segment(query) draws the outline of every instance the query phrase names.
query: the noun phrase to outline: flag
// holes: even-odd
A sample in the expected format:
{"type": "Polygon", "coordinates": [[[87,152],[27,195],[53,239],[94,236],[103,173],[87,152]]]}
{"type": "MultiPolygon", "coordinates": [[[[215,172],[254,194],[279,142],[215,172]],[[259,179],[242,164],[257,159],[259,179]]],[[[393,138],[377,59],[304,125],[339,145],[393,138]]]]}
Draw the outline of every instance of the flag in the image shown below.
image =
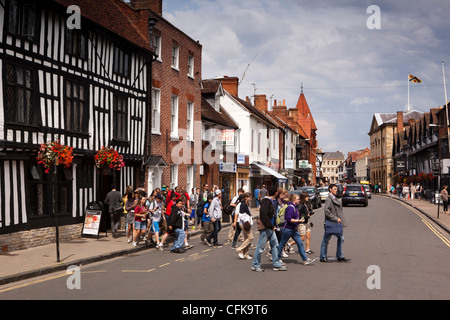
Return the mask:
{"type": "Polygon", "coordinates": [[[420,83],[422,80],[416,77],[417,76],[409,75],[409,81],[412,82],[416,83],[420,83]]]}

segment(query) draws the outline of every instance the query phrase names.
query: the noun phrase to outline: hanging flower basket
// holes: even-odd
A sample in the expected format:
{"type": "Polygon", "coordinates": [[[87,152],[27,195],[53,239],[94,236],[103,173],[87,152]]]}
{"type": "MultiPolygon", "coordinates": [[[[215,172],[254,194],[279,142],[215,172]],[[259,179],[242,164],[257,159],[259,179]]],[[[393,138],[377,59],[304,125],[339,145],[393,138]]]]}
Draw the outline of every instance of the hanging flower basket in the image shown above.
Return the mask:
{"type": "Polygon", "coordinates": [[[52,166],[64,165],[66,168],[71,166],[73,159],[73,148],[65,145],[61,145],[59,140],[51,142],[45,144],[41,144],[41,146],[38,152],[37,160],[39,164],[43,165],[45,168],[45,173],[49,173],[52,166]]]}
{"type": "Polygon", "coordinates": [[[96,155],[95,156],[95,163],[98,169],[106,169],[106,171],[111,170],[120,170],[123,166],[124,168],[125,163],[122,156],[113,148],[109,148],[102,146],[103,147],[99,150],[98,150],[96,155]]]}

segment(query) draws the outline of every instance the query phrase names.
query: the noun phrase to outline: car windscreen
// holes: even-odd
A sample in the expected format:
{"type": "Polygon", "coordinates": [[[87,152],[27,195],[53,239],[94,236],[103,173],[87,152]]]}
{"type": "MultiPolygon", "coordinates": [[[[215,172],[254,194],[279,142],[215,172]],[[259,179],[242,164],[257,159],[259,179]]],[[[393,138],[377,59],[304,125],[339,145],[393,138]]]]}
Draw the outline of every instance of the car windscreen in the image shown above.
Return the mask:
{"type": "Polygon", "coordinates": [[[347,186],[346,191],[362,191],[361,188],[361,186],[347,186]]]}

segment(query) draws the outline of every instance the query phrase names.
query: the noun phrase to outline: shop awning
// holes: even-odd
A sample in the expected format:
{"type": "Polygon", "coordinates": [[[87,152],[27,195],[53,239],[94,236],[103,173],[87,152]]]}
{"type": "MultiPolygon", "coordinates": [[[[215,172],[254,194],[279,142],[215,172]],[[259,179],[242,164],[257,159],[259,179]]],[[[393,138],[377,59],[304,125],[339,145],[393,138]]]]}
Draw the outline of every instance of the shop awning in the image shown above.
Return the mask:
{"type": "Polygon", "coordinates": [[[271,175],[277,178],[278,183],[286,183],[288,182],[288,178],[280,174],[276,171],[262,164],[256,163],[258,162],[253,162],[251,165],[257,166],[261,171],[261,175],[271,175]]]}

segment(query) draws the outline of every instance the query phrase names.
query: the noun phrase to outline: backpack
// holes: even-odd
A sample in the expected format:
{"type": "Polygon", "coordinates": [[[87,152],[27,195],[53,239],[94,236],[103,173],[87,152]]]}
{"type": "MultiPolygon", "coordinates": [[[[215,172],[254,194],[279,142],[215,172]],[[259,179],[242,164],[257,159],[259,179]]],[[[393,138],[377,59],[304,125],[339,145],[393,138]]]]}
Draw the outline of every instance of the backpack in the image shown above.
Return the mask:
{"type": "MultiPolygon", "coordinates": [[[[231,202],[233,201],[231,201],[223,207],[223,213],[228,214],[226,215],[231,215],[235,209],[236,207],[231,206],[231,202]]],[[[240,199],[238,199],[233,203],[235,204],[239,203],[238,200],[240,199]]]]}
{"type": "Polygon", "coordinates": [[[289,206],[286,204],[279,210],[278,215],[276,220],[276,224],[279,225],[280,225],[285,223],[285,214],[286,208],[289,206]]]}

